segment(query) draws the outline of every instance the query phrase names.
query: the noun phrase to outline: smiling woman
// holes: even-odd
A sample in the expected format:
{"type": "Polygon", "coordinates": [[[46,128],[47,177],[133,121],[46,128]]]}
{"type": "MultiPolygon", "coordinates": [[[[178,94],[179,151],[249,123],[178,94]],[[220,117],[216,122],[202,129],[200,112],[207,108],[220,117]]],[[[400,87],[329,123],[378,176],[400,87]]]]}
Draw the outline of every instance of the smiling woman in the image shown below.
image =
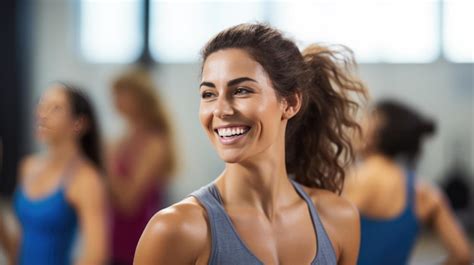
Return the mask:
{"type": "Polygon", "coordinates": [[[193,193],[182,201],[157,213],[150,221],[143,233],[137,248],[135,264],[355,264],[359,247],[359,217],[356,208],[336,194],[341,191],[344,180],[344,170],[353,157],[349,134],[359,128],[353,117],[359,105],[351,98],[352,94],[366,96],[365,86],[349,72],[353,62],[350,52],[344,48],[338,51],[312,44],[301,53],[295,43],[270,26],[259,24],[242,24],[224,30],[207,43],[203,50],[202,81],[200,85],[201,101],[199,115],[202,125],[219,156],[226,164],[225,170],[215,181],[193,193]]]}

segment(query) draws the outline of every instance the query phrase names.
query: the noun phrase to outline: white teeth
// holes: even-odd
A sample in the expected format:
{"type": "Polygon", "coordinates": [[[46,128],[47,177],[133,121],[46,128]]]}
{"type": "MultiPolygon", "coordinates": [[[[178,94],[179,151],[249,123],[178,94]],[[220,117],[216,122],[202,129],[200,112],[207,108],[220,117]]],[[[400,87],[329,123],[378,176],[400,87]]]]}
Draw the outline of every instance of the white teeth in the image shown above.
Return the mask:
{"type": "Polygon", "coordinates": [[[236,128],[236,127],[232,128],[221,128],[217,129],[218,135],[222,137],[227,137],[235,135],[242,134],[245,132],[245,128],[241,127],[236,128]]]}

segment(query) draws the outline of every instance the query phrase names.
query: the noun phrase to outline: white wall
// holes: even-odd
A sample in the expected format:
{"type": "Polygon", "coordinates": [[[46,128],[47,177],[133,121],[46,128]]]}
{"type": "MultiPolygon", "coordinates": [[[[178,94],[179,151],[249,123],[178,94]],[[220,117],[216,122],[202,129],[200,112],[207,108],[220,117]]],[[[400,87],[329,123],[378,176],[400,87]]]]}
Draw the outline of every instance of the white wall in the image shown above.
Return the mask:
{"type": "MultiPolygon", "coordinates": [[[[444,61],[439,61],[431,64],[368,64],[359,66],[361,75],[371,88],[372,96],[376,99],[389,96],[400,98],[417,107],[423,112],[432,116],[438,121],[438,134],[428,142],[420,168],[421,174],[431,179],[439,179],[448,166],[454,155],[453,142],[458,141],[464,161],[468,164],[471,174],[474,170],[472,161],[474,148],[473,133],[473,64],[454,64],[444,61]]],[[[65,80],[80,84],[88,91],[97,107],[103,131],[109,137],[118,136],[121,127],[110,100],[108,85],[112,77],[125,67],[120,65],[91,64],[83,61],[78,50],[75,23],[78,7],[68,1],[56,0],[31,1],[35,4],[34,16],[33,57],[32,65],[31,94],[29,100],[32,107],[49,82],[56,80],[65,80]]],[[[180,149],[180,161],[182,165],[178,180],[173,192],[173,199],[177,200],[198,187],[208,182],[218,174],[223,166],[214,152],[200,126],[197,115],[199,100],[198,88],[199,72],[199,64],[183,64],[179,65],[158,65],[153,72],[175,125],[180,149]]]]}

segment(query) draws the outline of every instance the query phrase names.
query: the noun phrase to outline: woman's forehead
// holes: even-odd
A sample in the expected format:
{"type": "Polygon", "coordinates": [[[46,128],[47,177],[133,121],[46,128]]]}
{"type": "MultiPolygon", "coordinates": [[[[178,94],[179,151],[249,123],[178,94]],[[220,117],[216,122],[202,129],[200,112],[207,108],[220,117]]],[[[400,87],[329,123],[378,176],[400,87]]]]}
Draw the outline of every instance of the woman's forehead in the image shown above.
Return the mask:
{"type": "Polygon", "coordinates": [[[53,102],[58,103],[67,104],[67,99],[64,87],[60,85],[54,85],[50,86],[42,95],[40,100],[44,102],[46,101],[49,102],[53,102]]]}
{"type": "Polygon", "coordinates": [[[221,80],[229,80],[241,77],[250,77],[254,79],[268,77],[263,67],[248,54],[249,53],[242,49],[231,48],[233,49],[225,49],[212,53],[206,60],[203,67],[202,80],[211,82],[221,80]]]}

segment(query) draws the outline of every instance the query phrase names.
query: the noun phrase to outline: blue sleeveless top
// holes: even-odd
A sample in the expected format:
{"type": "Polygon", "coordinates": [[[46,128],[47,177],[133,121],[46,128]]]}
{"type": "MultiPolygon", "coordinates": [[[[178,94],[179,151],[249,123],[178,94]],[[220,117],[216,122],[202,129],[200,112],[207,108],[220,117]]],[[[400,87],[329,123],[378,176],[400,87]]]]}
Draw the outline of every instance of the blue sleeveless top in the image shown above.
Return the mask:
{"type": "Polygon", "coordinates": [[[409,260],[411,252],[414,246],[419,230],[419,223],[415,211],[415,183],[414,172],[407,170],[406,177],[406,192],[407,196],[405,209],[396,217],[391,219],[377,219],[368,217],[361,215],[361,241],[358,265],[400,265],[407,264],[409,260]]]}
{"type": "Polygon", "coordinates": [[[65,183],[67,180],[69,171],[68,169],[63,173],[61,182],[54,192],[44,197],[33,199],[29,198],[22,185],[15,193],[14,198],[14,207],[16,214],[21,226],[22,234],[20,244],[18,265],[63,265],[72,263],[71,258],[72,246],[74,241],[77,224],[77,218],[75,210],[67,201],[65,191],[65,183]]]}
{"type": "MultiPolygon", "coordinates": [[[[208,265],[218,265],[222,264],[231,265],[264,265],[246,246],[239,236],[223,206],[223,203],[219,191],[212,182],[191,194],[203,205],[206,210],[208,216],[212,241],[211,246],[211,252],[208,265]]],[[[317,253],[314,259],[311,263],[313,265],[330,265],[337,264],[337,259],[330,240],[323,226],[312,201],[299,184],[291,180],[294,187],[299,195],[304,199],[308,206],[314,229],[316,231],[317,245],[317,253]]]]}

